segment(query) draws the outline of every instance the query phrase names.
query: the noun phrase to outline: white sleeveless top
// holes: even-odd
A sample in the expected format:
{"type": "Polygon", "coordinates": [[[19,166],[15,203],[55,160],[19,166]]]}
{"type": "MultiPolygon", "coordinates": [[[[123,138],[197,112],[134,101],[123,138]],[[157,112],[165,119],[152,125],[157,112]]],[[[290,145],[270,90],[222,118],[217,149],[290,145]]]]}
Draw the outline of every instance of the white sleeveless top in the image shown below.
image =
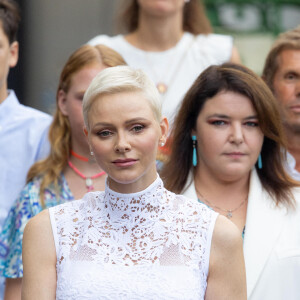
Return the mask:
{"type": "Polygon", "coordinates": [[[211,65],[218,65],[229,61],[232,55],[233,41],[233,37],[219,34],[204,34],[194,35],[186,31],[177,44],[172,48],[165,51],[155,52],[145,51],[135,47],[128,42],[123,35],[119,35],[111,37],[106,35],[100,35],[93,38],[88,43],[92,45],[103,44],[113,49],[121,54],[129,66],[144,70],[147,74],[156,84],[163,83],[168,86],[167,92],[161,95],[162,103],[162,114],[167,117],[171,126],[185,94],[202,71],[211,65]]]}
{"type": "Polygon", "coordinates": [[[217,214],[205,206],[187,198],[167,191],[159,177],[147,188],[141,192],[130,194],[120,194],[113,191],[106,185],[104,192],[92,192],[85,195],[83,199],[63,204],[49,209],[57,256],[57,280],[56,299],[111,299],[204,299],[207,283],[207,278],[212,234],[217,214]]]}

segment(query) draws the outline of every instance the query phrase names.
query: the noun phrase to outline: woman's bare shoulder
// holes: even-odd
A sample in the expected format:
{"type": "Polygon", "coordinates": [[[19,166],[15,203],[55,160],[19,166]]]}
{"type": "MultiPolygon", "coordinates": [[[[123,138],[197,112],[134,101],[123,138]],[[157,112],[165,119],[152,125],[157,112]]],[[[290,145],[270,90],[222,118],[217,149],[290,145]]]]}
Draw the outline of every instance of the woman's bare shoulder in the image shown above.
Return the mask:
{"type": "Polygon", "coordinates": [[[229,251],[231,251],[242,244],[242,239],[241,234],[238,229],[236,225],[225,217],[221,215],[219,215],[216,220],[213,236],[213,241],[212,239],[213,244],[212,246],[217,248],[223,251],[227,249],[229,251]]]}
{"type": "Polygon", "coordinates": [[[37,233],[44,230],[47,230],[47,226],[51,228],[50,218],[48,209],[47,209],[45,210],[44,210],[32,218],[30,219],[25,228],[26,233],[27,232],[29,232],[33,231],[37,233]]]}
{"type": "Polygon", "coordinates": [[[50,218],[48,210],[44,210],[37,215],[30,219],[26,226],[24,231],[23,246],[23,257],[24,255],[24,249],[28,249],[31,251],[37,252],[33,249],[38,249],[46,254],[50,249],[54,250],[54,242],[51,225],[50,218]]]}

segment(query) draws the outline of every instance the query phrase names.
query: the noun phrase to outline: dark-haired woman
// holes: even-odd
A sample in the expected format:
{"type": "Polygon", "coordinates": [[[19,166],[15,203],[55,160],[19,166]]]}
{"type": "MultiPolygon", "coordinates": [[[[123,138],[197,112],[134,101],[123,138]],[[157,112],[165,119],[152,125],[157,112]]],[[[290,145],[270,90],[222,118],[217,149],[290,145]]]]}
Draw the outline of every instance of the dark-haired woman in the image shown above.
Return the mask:
{"type": "Polygon", "coordinates": [[[173,149],[169,160],[162,172],[166,187],[174,192],[180,193],[204,203],[209,207],[230,219],[237,225],[244,240],[244,249],[246,269],[248,299],[254,300],[267,299],[273,300],[290,299],[299,299],[300,287],[298,280],[300,269],[300,190],[296,183],[285,173],[283,165],[283,133],[277,104],[271,92],[262,80],[247,68],[232,64],[224,64],[220,66],[211,66],[199,76],[185,97],[175,122],[173,136],[173,149]]]}

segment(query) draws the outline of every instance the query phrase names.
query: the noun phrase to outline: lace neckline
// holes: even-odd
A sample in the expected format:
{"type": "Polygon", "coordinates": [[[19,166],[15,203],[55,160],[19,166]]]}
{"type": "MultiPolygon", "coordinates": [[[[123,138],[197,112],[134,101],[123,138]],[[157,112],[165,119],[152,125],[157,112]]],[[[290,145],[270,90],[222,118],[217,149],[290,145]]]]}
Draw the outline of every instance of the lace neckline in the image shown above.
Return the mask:
{"type": "Polygon", "coordinates": [[[147,215],[148,219],[153,220],[158,218],[161,214],[161,210],[165,203],[164,188],[163,183],[159,176],[157,176],[156,180],[145,189],[141,191],[134,193],[125,194],[116,192],[111,189],[110,188],[106,179],[105,192],[104,198],[105,208],[108,214],[108,218],[112,221],[122,222],[122,220],[127,221],[126,222],[130,221],[135,223],[139,218],[142,213],[147,215]]]}

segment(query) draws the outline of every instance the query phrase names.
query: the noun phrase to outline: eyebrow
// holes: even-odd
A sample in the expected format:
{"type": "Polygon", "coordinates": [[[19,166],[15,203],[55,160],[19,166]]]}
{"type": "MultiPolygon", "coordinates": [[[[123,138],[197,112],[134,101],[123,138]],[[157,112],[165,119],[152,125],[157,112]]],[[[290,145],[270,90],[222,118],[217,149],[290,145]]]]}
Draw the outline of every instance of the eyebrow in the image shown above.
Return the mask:
{"type": "Polygon", "coordinates": [[[134,122],[145,121],[150,121],[148,119],[140,117],[136,117],[138,118],[134,118],[129,120],[125,122],[125,124],[129,124],[134,122]]]}
{"type": "MultiPolygon", "coordinates": [[[[148,119],[139,117],[138,118],[135,118],[125,121],[126,126],[128,124],[130,124],[136,122],[150,121],[148,119]]],[[[113,124],[105,122],[99,122],[94,125],[95,126],[113,126],[113,124]]]]}
{"type": "Polygon", "coordinates": [[[86,90],[80,90],[78,91],[74,92],[77,94],[84,94],[86,90]]]}
{"type": "MultiPolygon", "coordinates": [[[[208,118],[215,118],[213,117],[218,118],[229,119],[231,118],[227,115],[221,114],[211,114],[213,115],[209,115],[208,118]]],[[[256,115],[253,115],[249,116],[243,119],[246,120],[252,119],[256,119],[259,117],[256,115]]]]}
{"type": "Polygon", "coordinates": [[[285,76],[287,74],[292,74],[296,76],[299,76],[300,72],[296,71],[298,70],[292,69],[288,69],[284,70],[284,72],[285,76]]]}

